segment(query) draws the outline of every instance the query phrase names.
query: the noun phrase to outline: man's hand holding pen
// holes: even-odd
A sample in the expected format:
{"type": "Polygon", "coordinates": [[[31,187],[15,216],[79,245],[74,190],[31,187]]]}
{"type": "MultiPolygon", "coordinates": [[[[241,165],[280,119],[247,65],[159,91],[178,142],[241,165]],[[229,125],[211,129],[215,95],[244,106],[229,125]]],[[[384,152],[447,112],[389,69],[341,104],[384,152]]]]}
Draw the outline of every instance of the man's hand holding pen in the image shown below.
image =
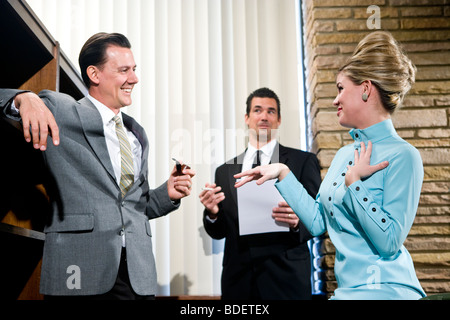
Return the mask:
{"type": "Polygon", "coordinates": [[[175,159],[173,159],[176,163],[172,171],[168,181],[168,190],[169,196],[171,200],[179,200],[185,197],[190,195],[192,186],[192,178],[196,175],[195,171],[185,164],[183,164],[175,159]]]}

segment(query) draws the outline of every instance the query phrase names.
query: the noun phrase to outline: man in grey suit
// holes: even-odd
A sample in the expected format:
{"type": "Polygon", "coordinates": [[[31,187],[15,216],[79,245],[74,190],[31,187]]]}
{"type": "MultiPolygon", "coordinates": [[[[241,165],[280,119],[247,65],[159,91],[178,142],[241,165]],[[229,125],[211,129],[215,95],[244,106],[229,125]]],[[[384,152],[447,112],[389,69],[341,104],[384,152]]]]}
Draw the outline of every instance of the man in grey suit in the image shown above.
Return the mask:
{"type": "Polygon", "coordinates": [[[194,171],[186,167],[181,173],[174,168],[167,182],[151,191],[148,181],[148,161],[149,145],[145,131],[133,118],[121,112],[121,108],[131,104],[131,92],[138,79],[135,73],[136,66],[128,39],[120,34],[99,33],[91,37],[81,50],[79,60],[83,78],[89,89],[89,96],[77,101],[67,95],[50,91],[42,91],[38,96],[34,93],[8,89],[0,89],[0,107],[8,118],[18,121],[22,121],[25,139],[41,150],[48,168],[50,180],[46,185],[52,208],[52,214],[48,218],[44,231],[46,235],[42,268],[40,292],[48,297],[68,297],[78,296],[99,299],[153,299],[156,292],[157,282],[149,220],[169,213],[179,207],[181,198],[189,195],[194,171]],[[48,134],[52,135],[53,143],[47,143],[48,134]]]}

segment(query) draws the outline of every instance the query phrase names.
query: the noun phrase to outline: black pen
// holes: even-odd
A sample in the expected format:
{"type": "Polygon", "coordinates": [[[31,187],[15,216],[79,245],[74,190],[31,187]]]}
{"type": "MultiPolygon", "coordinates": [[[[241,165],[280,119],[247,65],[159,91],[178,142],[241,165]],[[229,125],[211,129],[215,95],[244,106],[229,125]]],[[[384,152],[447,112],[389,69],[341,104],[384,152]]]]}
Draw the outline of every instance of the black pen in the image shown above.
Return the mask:
{"type": "Polygon", "coordinates": [[[190,169],[190,167],[188,165],[184,164],[182,165],[177,159],[173,158],[171,159],[176,162],[176,166],[177,170],[178,173],[182,174],[182,172],[186,167],[186,169],[190,169]]]}

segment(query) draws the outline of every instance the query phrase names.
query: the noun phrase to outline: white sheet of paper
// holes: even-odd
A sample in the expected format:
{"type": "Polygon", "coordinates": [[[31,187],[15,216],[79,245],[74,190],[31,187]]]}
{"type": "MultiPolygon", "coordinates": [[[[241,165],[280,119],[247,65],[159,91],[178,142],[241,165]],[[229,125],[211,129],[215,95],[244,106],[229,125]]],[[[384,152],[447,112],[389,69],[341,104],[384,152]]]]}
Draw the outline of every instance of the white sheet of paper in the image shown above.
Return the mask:
{"type": "Polygon", "coordinates": [[[272,215],[272,209],[278,206],[278,203],[284,199],[282,197],[274,185],[276,180],[276,179],[267,181],[261,185],[258,186],[254,180],[237,189],[238,207],[239,230],[241,235],[275,232],[285,232],[289,231],[289,224],[275,221],[272,215]]]}

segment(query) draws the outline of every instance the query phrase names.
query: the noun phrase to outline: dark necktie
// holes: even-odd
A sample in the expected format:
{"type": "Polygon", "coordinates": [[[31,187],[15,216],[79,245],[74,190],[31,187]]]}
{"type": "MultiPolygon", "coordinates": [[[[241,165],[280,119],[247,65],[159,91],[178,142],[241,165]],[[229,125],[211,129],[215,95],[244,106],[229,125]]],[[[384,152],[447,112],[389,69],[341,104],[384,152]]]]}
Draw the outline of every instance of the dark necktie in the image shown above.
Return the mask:
{"type": "Polygon", "coordinates": [[[261,150],[257,150],[255,159],[254,159],[253,163],[252,168],[254,168],[261,165],[261,150]],[[255,161],[256,159],[256,163],[255,161]]]}

